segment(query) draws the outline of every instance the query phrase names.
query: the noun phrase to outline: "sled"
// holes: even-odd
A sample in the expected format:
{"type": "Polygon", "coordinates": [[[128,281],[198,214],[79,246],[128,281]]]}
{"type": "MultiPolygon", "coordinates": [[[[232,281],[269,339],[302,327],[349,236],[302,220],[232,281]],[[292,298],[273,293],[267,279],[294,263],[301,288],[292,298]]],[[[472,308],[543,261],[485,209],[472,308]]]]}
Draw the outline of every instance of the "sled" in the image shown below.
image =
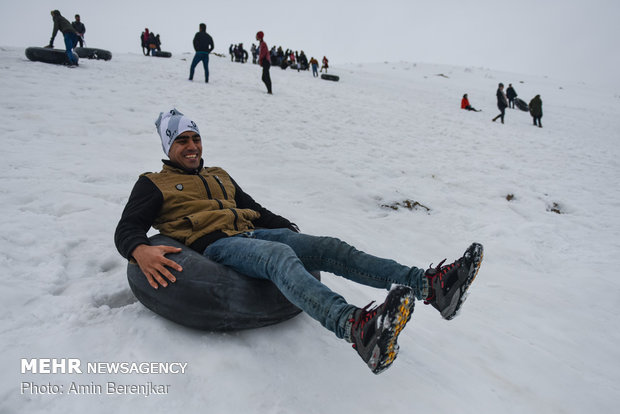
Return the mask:
{"type": "Polygon", "coordinates": [[[106,50],[95,48],[88,48],[78,47],[74,49],[76,54],[81,58],[104,60],[106,61],[111,60],[112,56],[111,52],[106,50]]]}
{"type": "MultiPolygon", "coordinates": [[[[25,50],[25,54],[28,59],[32,61],[38,61],[46,63],[54,64],[58,64],[62,65],[70,63],[68,58],[64,49],[58,49],[39,47],[29,47],[25,50]]],[[[73,53],[77,61],[79,58],[75,53],[73,53]]]]}
{"type": "Polygon", "coordinates": [[[529,111],[529,108],[527,103],[521,99],[519,98],[515,98],[514,101],[516,107],[522,111],[526,111],[525,112],[529,111]]]}
{"type": "Polygon", "coordinates": [[[300,63],[297,63],[290,65],[290,68],[294,70],[300,70],[305,71],[309,69],[308,65],[298,64],[300,63]]]}
{"type": "MultiPolygon", "coordinates": [[[[271,281],[252,278],[241,274],[228,267],[215,262],[177,241],[162,235],[155,235],[150,238],[152,245],[165,245],[182,248],[181,252],[165,256],[182,266],[183,272],[169,269],[176,278],[176,282],[154,289],[149,283],[137,264],[128,263],[127,273],[129,285],[136,298],[146,307],[155,313],[167,319],[182,325],[197,329],[211,331],[229,331],[256,328],[279,323],[295,316],[302,311],[288,301],[271,281]]],[[[320,273],[312,272],[313,276],[320,280],[320,273]]]]}
{"type": "Polygon", "coordinates": [[[339,76],[330,74],[321,74],[321,79],[333,81],[339,81],[339,76]]]}
{"type": "Polygon", "coordinates": [[[171,52],[163,51],[152,51],[151,54],[156,57],[170,58],[172,56],[171,52]]]}

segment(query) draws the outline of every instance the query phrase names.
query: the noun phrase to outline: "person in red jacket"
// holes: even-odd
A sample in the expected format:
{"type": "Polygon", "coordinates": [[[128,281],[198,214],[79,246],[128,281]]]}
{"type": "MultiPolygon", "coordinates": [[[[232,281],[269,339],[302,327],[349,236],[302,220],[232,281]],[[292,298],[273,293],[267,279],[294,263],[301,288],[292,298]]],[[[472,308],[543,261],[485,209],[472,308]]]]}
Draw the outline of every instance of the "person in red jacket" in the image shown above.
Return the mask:
{"type": "Polygon", "coordinates": [[[326,73],[327,73],[328,65],[328,59],[324,56],[322,60],[322,66],[320,70],[320,72],[322,72],[324,68],[326,73]]]}
{"type": "Polygon", "coordinates": [[[461,109],[465,109],[467,110],[479,112],[481,110],[476,110],[475,108],[470,105],[468,98],[468,94],[464,94],[461,103],[461,109]]]}
{"type": "Polygon", "coordinates": [[[147,56],[150,54],[150,49],[148,46],[148,42],[150,34],[149,30],[150,29],[146,28],[145,29],[141,34],[140,36],[142,49],[143,50],[143,54],[147,56]]]}
{"type": "Polygon", "coordinates": [[[265,34],[261,31],[256,33],[256,38],[259,42],[259,54],[258,63],[263,69],[262,80],[265,84],[267,88],[268,94],[272,94],[272,85],[269,70],[271,65],[271,61],[269,51],[267,44],[263,40],[265,34]]]}

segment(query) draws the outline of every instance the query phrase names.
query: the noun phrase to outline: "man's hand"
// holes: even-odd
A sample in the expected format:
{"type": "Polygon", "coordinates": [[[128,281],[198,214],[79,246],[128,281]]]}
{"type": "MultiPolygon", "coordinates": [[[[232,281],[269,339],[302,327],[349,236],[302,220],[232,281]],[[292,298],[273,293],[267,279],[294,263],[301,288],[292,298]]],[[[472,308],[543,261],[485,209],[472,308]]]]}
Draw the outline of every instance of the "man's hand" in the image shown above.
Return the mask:
{"type": "Polygon", "coordinates": [[[182,271],[182,267],[175,262],[165,257],[165,254],[172,253],[178,253],[183,249],[164,245],[153,246],[142,244],[133,250],[132,255],[145,275],[149,283],[154,289],[158,289],[159,285],[166,287],[168,284],[165,279],[173,283],[177,280],[166,267],[169,267],[178,271],[182,271]]]}

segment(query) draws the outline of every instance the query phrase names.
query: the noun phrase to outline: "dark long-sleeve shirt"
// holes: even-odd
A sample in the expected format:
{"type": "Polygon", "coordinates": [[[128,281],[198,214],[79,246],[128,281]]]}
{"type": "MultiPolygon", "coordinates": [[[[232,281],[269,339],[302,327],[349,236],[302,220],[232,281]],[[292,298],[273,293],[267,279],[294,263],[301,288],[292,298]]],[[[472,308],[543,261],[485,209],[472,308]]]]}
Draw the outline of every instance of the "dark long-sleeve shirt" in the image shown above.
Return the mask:
{"type": "MultiPolygon", "coordinates": [[[[251,210],[258,213],[259,217],[250,221],[254,227],[271,228],[287,228],[298,231],[296,226],[285,218],[273,213],[256,202],[251,196],[244,192],[234,180],[230,178],[234,191],[234,200],[228,199],[224,190],[225,200],[219,200],[216,194],[217,188],[198,195],[189,192],[189,188],[180,187],[178,200],[172,196],[164,196],[161,189],[146,175],[142,175],[135,184],[115,232],[115,244],[120,254],[126,258],[130,258],[132,252],[140,244],[150,244],[147,233],[151,227],[165,211],[170,209],[164,206],[164,201],[186,203],[189,210],[195,209],[198,205],[212,204],[220,207],[214,207],[212,215],[217,216],[225,210],[235,210],[233,215],[242,214],[242,210],[251,210]]],[[[208,245],[221,238],[229,236],[230,232],[214,227],[191,243],[187,243],[189,247],[201,253],[208,245]]],[[[202,169],[192,172],[186,172],[176,169],[174,173],[183,176],[200,176],[203,171],[208,169],[202,169]]],[[[193,215],[200,214],[206,215],[211,214],[208,210],[195,210],[193,215]]],[[[218,183],[226,177],[214,177],[218,183]]],[[[171,162],[165,161],[166,165],[175,168],[171,162]]],[[[206,178],[213,179],[212,174],[206,178]]],[[[185,217],[176,217],[182,219],[185,217]]]]}
{"type": "Polygon", "coordinates": [[[193,45],[196,52],[205,52],[210,53],[214,48],[214,43],[212,37],[208,33],[199,31],[195,35],[193,41],[193,45]]]}

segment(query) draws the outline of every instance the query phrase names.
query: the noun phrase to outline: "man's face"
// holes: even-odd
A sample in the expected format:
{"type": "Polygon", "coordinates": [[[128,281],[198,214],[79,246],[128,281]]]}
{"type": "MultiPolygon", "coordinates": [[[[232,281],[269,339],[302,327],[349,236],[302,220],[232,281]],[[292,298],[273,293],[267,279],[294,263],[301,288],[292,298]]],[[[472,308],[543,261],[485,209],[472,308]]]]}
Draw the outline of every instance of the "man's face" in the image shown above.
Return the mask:
{"type": "Polygon", "coordinates": [[[201,137],[196,132],[190,131],[186,131],[177,137],[170,148],[168,156],[170,160],[177,165],[187,170],[193,170],[199,168],[202,154],[202,148],[201,137]]]}

